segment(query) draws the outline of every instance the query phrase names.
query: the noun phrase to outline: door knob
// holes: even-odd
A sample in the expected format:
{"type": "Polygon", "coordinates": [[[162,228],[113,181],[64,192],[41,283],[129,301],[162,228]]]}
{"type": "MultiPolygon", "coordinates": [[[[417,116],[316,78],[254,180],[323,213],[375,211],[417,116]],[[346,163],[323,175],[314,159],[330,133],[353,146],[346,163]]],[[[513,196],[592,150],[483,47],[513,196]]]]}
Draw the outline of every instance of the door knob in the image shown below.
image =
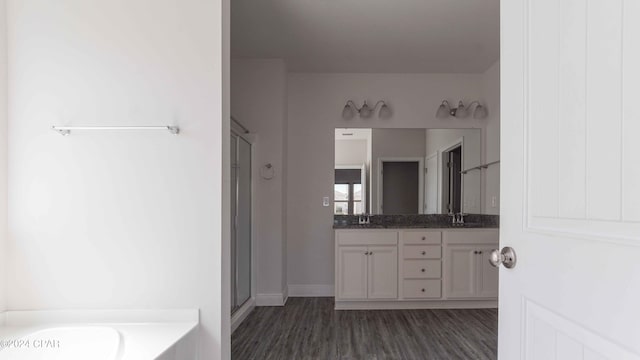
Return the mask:
{"type": "Polygon", "coordinates": [[[513,248],[509,247],[504,247],[501,251],[497,249],[493,250],[489,258],[489,262],[495,267],[499,267],[500,264],[504,265],[506,268],[510,269],[515,267],[517,261],[516,254],[513,248]]]}

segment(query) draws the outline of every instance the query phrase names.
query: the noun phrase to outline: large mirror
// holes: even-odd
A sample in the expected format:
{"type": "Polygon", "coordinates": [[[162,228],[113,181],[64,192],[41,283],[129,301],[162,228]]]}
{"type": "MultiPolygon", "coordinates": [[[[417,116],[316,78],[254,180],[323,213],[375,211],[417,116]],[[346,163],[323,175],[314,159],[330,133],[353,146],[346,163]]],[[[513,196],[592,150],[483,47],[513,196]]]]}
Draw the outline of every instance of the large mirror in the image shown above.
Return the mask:
{"type": "Polygon", "coordinates": [[[335,158],[334,211],[335,215],[360,214],[385,214],[394,215],[417,214],[481,213],[481,172],[474,168],[482,165],[481,129],[358,129],[342,128],[335,130],[335,158]]]}

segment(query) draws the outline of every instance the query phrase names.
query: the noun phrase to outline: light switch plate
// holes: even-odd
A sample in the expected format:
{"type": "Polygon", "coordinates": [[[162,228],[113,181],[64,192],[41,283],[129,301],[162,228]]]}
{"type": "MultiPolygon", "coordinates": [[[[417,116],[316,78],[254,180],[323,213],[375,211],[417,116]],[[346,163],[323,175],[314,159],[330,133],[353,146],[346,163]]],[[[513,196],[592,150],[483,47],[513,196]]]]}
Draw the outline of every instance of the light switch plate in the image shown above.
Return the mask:
{"type": "Polygon", "coordinates": [[[329,197],[323,197],[323,206],[325,207],[329,207],[330,205],[330,201],[329,197]]]}

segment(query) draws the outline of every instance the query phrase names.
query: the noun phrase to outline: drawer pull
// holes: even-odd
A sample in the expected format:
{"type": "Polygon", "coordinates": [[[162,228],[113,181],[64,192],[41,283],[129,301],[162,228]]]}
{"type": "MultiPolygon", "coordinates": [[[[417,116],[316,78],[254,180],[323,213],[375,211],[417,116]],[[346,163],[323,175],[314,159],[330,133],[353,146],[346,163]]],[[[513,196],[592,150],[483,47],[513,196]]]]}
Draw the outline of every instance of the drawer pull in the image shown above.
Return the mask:
{"type": "Polygon", "coordinates": [[[423,272],[423,273],[427,270],[423,268],[422,270],[421,268],[421,272],[423,272]]]}
{"type": "Polygon", "coordinates": [[[424,242],[426,239],[426,237],[424,236],[421,238],[424,242]]]}
{"type": "Polygon", "coordinates": [[[421,292],[425,292],[426,291],[423,287],[423,289],[421,289],[421,292]]]}
{"type": "Polygon", "coordinates": [[[422,251],[421,255],[422,253],[422,255],[426,255],[426,251],[422,251]]]}

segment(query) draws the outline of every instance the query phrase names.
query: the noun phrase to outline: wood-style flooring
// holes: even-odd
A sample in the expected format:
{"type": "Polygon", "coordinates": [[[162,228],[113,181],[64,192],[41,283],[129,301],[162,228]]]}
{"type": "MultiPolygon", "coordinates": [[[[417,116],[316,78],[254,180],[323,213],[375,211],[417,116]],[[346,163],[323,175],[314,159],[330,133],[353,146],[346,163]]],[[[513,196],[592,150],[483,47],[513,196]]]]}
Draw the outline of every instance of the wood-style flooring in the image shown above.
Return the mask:
{"type": "Polygon", "coordinates": [[[347,359],[351,360],[422,359],[446,360],[453,359],[497,359],[497,309],[449,310],[434,310],[334,311],[334,298],[289,298],[285,307],[258,307],[249,315],[232,336],[232,360],[262,359],[347,359]]]}

